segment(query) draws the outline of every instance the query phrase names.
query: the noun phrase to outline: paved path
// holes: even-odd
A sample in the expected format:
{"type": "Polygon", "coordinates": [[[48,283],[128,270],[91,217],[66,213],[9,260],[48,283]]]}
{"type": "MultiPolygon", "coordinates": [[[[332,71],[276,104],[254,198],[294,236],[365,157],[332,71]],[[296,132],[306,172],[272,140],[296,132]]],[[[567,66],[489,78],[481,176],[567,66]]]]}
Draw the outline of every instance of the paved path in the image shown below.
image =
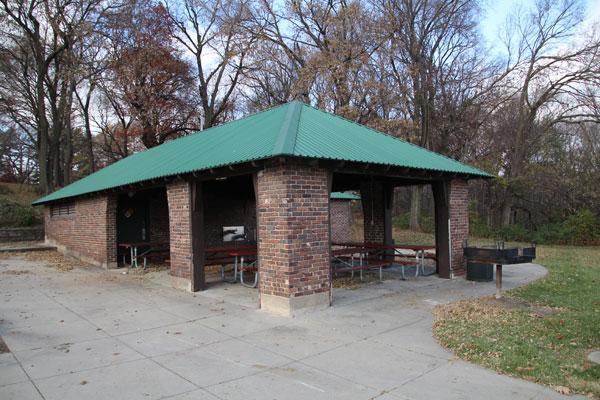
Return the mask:
{"type": "MultiPolygon", "coordinates": [[[[95,269],[63,272],[21,260],[0,260],[0,334],[12,352],[0,355],[0,399],[179,399],[358,399],[555,399],[564,398],[552,390],[524,381],[510,378],[458,360],[431,338],[431,309],[435,304],[469,296],[492,294],[493,284],[474,284],[461,279],[450,281],[429,277],[407,282],[391,281],[356,290],[337,290],[334,294],[335,306],[324,311],[294,318],[277,317],[227,301],[219,300],[218,296],[193,295],[161,286],[148,280],[95,269]]],[[[505,286],[510,287],[542,276],[546,271],[539,265],[505,267],[505,286]]]]}

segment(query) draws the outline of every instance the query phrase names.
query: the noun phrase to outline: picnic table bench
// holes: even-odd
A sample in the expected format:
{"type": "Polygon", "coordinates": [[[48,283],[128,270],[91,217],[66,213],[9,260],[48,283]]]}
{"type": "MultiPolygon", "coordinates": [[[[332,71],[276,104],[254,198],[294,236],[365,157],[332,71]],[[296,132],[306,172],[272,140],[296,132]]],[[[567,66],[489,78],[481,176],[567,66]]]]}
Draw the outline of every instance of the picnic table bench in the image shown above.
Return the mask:
{"type": "Polygon", "coordinates": [[[405,266],[416,266],[415,276],[419,275],[419,266],[424,274],[424,258],[430,258],[435,259],[435,255],[430,254],[426,255],[426,251],[435,249],[435,246],[419,245],[388,245],[376,243],[366,243],[346,242],[344,243],[332,243],[336,248],[332,250],[332,268],[334,273],[341,272],[351,272],[353,277],[355,271],[360,271],[362,280],[362,270],[379,269],[379,275],[381,280],[383,268],[399,264],[402,268],[402,278],[405,279],[405,266]],[[415,253],[415,261],[402,260],[409,256],[402,253],[402,250],[408,250],[415,253]],[[358,264],[354,263],[358,257],[358,264]]]}
{"type": "MultiPolygon", "coordinates": [[[[126,242],[124,243],[118,243],[118,247],[129,250],[130,256],[130,267],[135,268],[139,268],[138,261],[139,257],[143,259],[143,268],[146,268],[148,258],[152,258],[162,256],[162,257],[170,255],[170,242],[126,242]]],[[[123,264],[126,264],[126,254],[123,254],[123,264]]]]}
{"type": "Polygon", "coordinates": [[[257,253],[257,245],[246,244],[242,245],[223,246],[209,247],[205,249],[205,265],[221,265],[221,279],[226,282],[235,283],[239,278],[240,282],[243,286],[256,288],[258,282],[257,253]],[[234,265],[233,277],[229,278],[225,277],[225,266],[230,264],[234,265]],[[254,282],[249,283],[244,280],[244,272],[255,272],[254,282]]]}

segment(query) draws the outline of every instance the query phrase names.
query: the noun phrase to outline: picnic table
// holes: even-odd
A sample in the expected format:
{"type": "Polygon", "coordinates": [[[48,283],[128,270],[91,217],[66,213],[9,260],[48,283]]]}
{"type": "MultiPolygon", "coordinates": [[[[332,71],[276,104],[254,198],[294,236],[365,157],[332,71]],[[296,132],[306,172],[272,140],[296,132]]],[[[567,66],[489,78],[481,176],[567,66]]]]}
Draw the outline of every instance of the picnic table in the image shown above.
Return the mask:
{"type": "MultiPolygon", "coordinates": [[[[126,242],[124,243],[118,243],[118,247],[124,248],[125,250],[129,250],[130,256],[130,267],[134,268],[138,268],[138,258],[143,258],[143,268],[146,268],[148,256],[153,253],[167,253],[170,249],[170,242],[126,242]]],[[[123,264],[126,264],[126,256],[124,253],[123,258],[123,264]]]]}
{"type": "Polygon", "coordinates": [[[426,256],[426,252],[430,250],[435,250],[435,246],[425,245],[388,245],[376,243],[367,243],[346,242],[342,243],[332,243],[336,248],[332,250],[332,259],[334,263],[341,264],[341,267],[333,267],[335,273],[340,272],[351,272],[354,277],[354,271],[360,271],[362,280],[362,270],[379,269],[379,275],[381,280],[383,268],[397,264],[401,265],[402,278],[405,279],[405,266],[416,266],[415,277],[419,275],[419,266],[424,275],[424,258],[435,258],[435,256],[426,256]],[[402,250],[408,250],[414,252],[415,256],[415,262],[400,260],[398,258],[405,258],[408,256],[402,253],[402,250]],[[358,264],[354,263],[358,257],[358,264]]]}
{"type": "Polygon", "coordinates": [[[258,283],[258,271],[256,263],[257,250],[257,246],[252,244],[246,244],[242,245],[234,245],[209,247],[205,249],[205,265],[221,265],[221,279],[226,282],[235,283],[239,279],[242,285],[248,287],[256,287],[258,283]],[[225,277],[225,265],[234,264],[233,277],[229,278],[225,277]],[[244,272],[255,272],[254,282],[249,283],[244,280],[244,272]],[[252,261],[248,262],[249,258],[252,261]]]}

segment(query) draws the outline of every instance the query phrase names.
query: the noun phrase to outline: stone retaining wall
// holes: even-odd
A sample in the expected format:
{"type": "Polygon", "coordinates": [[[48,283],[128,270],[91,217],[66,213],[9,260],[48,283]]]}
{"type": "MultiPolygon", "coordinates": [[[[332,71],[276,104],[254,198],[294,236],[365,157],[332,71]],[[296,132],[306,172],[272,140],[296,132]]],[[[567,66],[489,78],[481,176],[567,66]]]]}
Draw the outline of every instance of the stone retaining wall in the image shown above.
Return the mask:
{"type": "Polygon", "coordinates": [[[0,228],[0,242],[11,242],[34,241],[44,241],[44,226],[37,226],[35,227],[9,228],[0,228]]]}

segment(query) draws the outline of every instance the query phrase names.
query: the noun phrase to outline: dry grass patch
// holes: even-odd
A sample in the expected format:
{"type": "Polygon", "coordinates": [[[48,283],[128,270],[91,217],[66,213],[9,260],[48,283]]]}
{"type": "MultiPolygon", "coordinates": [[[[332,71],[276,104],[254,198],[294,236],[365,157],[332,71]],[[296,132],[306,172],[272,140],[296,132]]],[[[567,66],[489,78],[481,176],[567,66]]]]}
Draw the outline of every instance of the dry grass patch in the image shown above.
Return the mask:
{"type": "Polygon", "coordinates": [[[42,263],[63,272],[69,271],[75,268],[83,265],[81,261],[68,257],[57,251],[53,250],[47,251],[39,251],[29,252],[23,253],[23,257],[28,261],[30,261],[42,263]]]}
{"type": "Polygon", "coordinates": [[[370,273],[364,273],[362,281],[359,277],[358,272],[357,272],[354,278],[350,277],[334,277],[332,282],[333,288],[340,289],[338,288],[348,289],[352,290],[357,289],[364,287],[368,285],[375,284],[380,282],[378,275],[368,274],[370,273]]]}

